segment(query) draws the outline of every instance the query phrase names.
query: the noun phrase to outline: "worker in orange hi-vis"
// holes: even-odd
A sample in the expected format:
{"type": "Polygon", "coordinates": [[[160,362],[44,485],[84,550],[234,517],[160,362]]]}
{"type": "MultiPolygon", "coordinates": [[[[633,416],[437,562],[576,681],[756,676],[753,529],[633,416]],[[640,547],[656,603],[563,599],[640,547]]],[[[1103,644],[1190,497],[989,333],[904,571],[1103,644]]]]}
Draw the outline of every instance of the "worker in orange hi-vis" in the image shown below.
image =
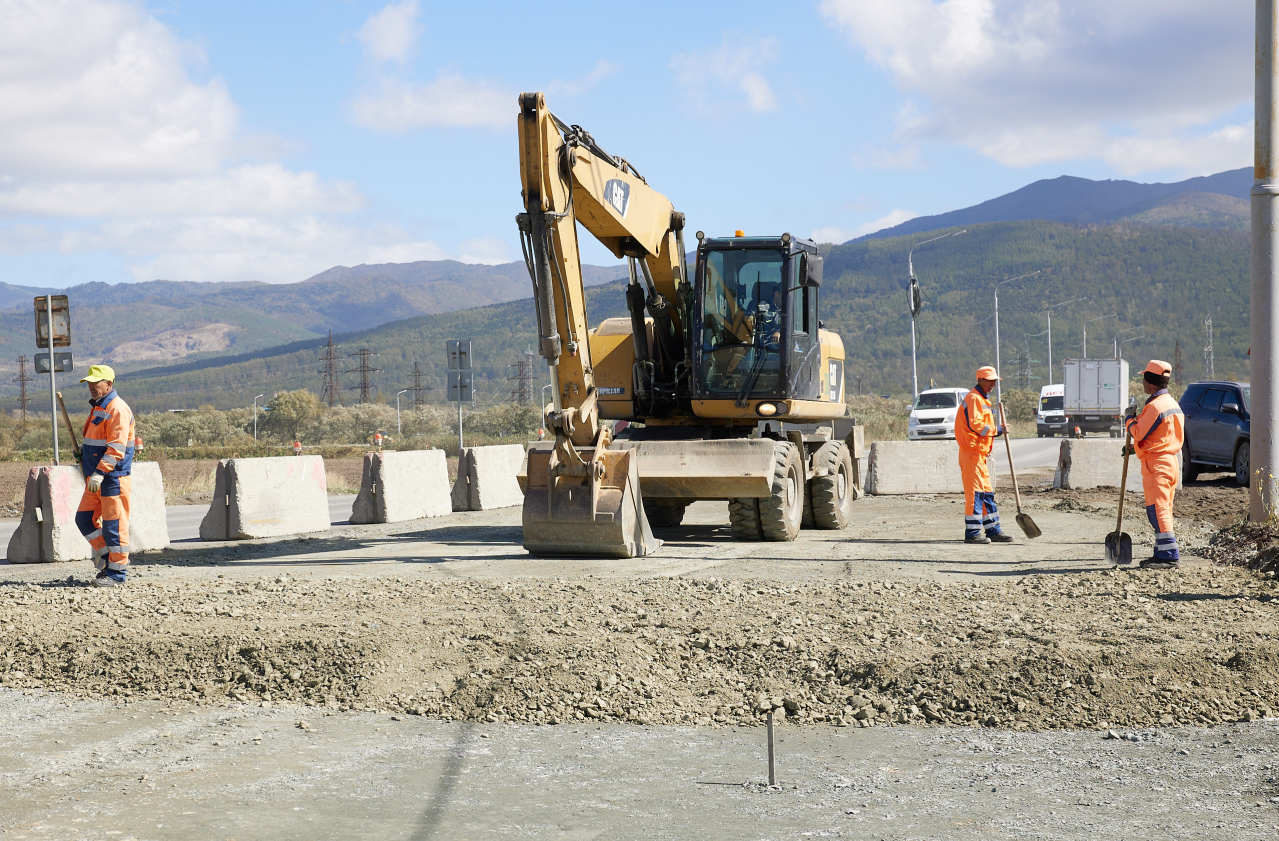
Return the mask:
{"type": "Polygon", "coordinates": [[[1013,542],[1013,538],[1001,530],[988,463],[995,439],[1003,432],[992,410],[989,395],[1000,379],[994,366],[983,366],[976,370],[976,385],[965,397],[955,419],[954,431],[959,451],[958,459],[965,496],[965,543],[974,544],[1004,543],[1013,542]]]}
{"type": "Polygon", "coordinates": [[[115,373],[109,365],[93,365],[81,382],[87,383],[91,398],[91,411],[84,425],[81,446],[81,469],[86,479],[85,488],[76,515],[76,525],[90,543],[97,574],[94,583],[99,586],[114,586],[125,582],[129,561],[129,511],[131,495],[131,469],[134,456],[136,435],[133,412],[114,390],[115,373]]]}
{"type": "Polygon", "coordinates": [[[292,451],[295,456],[299,456],[302,454],[303,446],[300,440],[295,440],[292,444],[292,451]]]}
{"type": "Polygon", "coordinates": [[[1179,548],[1174,534],[1173,505],[1176,486],[1181,476],[1180,452],[1184,442],[1184,416],[1178,403],[1168,392],[1172,369],[1166,361],[1150,360],[1143,373],[1143,388],[1148,398],[1140,413],[1130,410],[1126,419],[1126,427],[1132,442],[1132,450],[1141,460],[1143,489],[1148,519],[1155,531],[1155,545],[1152,557],[1142,561],[1139,566],[1150,569],[1165,569],[1177,567],[1179,560],[1179,548]]]}
{"type": "Polygon", "coordinates": [[[383,446],[384,440],[384,434],[379,430],[374,433],[372,438],[372,442],[375,448],[380,452],[383,446]]]}

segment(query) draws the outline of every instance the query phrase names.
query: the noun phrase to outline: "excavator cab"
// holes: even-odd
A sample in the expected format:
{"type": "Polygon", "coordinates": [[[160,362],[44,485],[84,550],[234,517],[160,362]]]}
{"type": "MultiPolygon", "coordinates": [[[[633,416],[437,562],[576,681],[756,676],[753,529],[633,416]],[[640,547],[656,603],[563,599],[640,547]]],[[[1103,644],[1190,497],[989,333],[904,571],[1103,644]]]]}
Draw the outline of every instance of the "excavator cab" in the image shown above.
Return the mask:
{"type": "Polygon", "coordinates": [[[692,399],[698,416],[749,419],[787,414],[792,400],[820,400],[822,396],[821,346],[818,337],[817,304],[822,262],[815,243],[789,236],[709,238],[699,231],[691,323],[693,358],[692,399]]]}

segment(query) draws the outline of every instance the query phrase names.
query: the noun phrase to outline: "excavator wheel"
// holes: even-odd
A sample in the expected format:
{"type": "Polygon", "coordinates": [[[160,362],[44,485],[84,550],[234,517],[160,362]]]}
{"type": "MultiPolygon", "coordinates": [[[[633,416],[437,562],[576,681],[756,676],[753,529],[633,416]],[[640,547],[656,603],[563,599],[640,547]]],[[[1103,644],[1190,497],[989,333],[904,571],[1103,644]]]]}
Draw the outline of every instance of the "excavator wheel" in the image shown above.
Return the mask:
{"type": "Polygon", "coordinates": [[[802,523],[804,488],[804,473],[803,464],[797,447],[789,442],[777,442],[774,446],[774,471],[771,496],[756,499],[759,511],[760,529],[764,539],[770,541],[791,541],[797,537],[802,523]]]}
{"type": "Polygon", "coordinates": [[[650,525],[655,528],[673,528],[681,524],[688,503],[676,501],[656,499],[643,499],[643,506],[650,525]]]}
{"type": "Polygon", "coordinates": [[[754,498],[735,498],[729,500],[729,516],[731,533],[735,539],[745,541],[756,541],[764,538],[760,527],[758,500],[754,498]]]}
{"type": "Polygon", "coordinates": [[[855,498],[852,459],[846,444],[841,441],[831,441],[824,444],[813,454],[814,471],[823,474],[815,476],[808,483],[809,506],[814,527],[824,529],[842,529],[846,527],[852,516],[852,503],[855,498]]]}

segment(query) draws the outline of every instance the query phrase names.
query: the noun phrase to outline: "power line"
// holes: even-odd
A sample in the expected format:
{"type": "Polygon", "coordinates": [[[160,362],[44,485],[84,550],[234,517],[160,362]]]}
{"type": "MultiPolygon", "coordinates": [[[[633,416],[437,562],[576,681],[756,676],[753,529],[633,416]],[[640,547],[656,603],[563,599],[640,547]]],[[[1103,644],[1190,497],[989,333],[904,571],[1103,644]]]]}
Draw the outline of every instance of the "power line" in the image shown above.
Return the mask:
{"type": "Polygon", "coordinates": [[[369,364],[369,359],[376,354],[368,347],[357,350],[358,351],[350,357],[359,359],[359,364],[357,368],[348,370],[343,373],[360,373],[360,403],[366,404],[371,402],[372,388],[372,374],[379,372],[381,369],[372,368],[369,364]]]}
{"type": "Polygon", "coordinates": [[[24,355],[20,355],[18,359],[19,363],[19,373],[12,379],[19,384],[20,392],[19,402],[21,426],[24,430],[27,422],[27,413],[29,402],[29,398],[27,392],[27,384],[34,381],[34,378],[27,373],[27,365],[28,357],[24,355]]]}
{"type": "Polygon", "coordinates": [[[335,406],[340,402],[336,366],[337,357],[336,348],[333,342],[332,331],[330,330],[324,356],[322,358],[324,366],[320,371],[324,376],[322,400],[331,408],[335,406]]]}

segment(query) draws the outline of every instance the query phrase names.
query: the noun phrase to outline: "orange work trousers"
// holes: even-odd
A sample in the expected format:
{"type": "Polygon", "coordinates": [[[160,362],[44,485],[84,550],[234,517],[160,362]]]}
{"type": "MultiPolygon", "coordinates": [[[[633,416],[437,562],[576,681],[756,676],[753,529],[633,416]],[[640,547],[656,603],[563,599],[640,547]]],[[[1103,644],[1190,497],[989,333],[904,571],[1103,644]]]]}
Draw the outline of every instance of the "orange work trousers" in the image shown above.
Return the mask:
{"type": "Polygon", "coordinates": [[[1176,486],[1181,474],[1180,454],[1145,455],[1141,460],[1143,489],[1146,506],[1147,517],[1155,531],[1155,557],[1161,560],[1179,560],[1179,549],[1174,532],[1173,508],[1176,486]]]}
{"type": "Polygon", "coordinates": [[[131,492],[131,477],[126,476],[104,481],[102,492],[93,494],[86,488],[77,510],[76,525],[92,546],[94,563],[97,571],[126,572],[129,562],[129,512],[131,492]]]}

